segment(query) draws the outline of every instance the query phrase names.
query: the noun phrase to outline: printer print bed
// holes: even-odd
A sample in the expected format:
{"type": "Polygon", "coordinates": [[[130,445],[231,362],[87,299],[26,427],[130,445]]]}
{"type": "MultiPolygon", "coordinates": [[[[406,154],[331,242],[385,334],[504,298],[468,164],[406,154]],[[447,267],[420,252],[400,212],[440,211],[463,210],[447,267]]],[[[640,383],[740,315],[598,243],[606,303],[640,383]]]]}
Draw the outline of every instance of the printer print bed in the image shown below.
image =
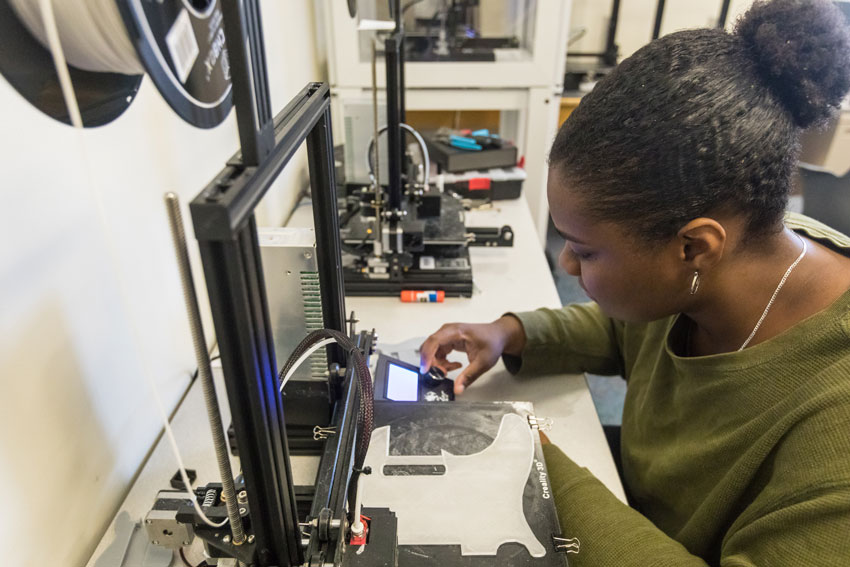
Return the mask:
{"type": "MultiPolygon", "coordinates": [[[[445,467],[437,464],[442,451],[458,456],[479,454],[494,443],[505,414],[517,414],[525,421],[533,412],[532,404],[525,402],[456,402],[440,404],[376,402],[375,415],[375,428],[390,426],[388,454],[392,457],[407,455],[436,457],[430,465],[415,464],[406,466],[419,467],[419,471],[384,471],[385,476],[415,474],[425,476],[446,474],[445,467]]],[[[534,444],[531,470],[522,492],[522,504],[524,519],[536,539],[546,549],[543,556],[533,557],[525,545],[510,542],[500,545],[495,555],[462,555],[460,545],[399,545],[399,566],[450,566],[477,567],[486,565],[523,566],[566,566],[566,557],[554,549],[552,536],[560,535],[555,509],[549,491],[539,438],[535,433],[530,436],[534,444]]],[[[444,521],[438,517],[433,522],[444,521]]],[[[373,471],[374,476],[381,471],[373,471]]]]}

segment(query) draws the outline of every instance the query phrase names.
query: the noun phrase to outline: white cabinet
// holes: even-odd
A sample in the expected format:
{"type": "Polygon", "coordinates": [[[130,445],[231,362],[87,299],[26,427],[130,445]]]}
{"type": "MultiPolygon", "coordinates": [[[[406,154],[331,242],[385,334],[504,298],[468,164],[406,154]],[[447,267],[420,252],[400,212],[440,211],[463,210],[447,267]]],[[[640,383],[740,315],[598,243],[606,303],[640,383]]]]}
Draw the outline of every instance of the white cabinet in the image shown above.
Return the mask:
{"type": "MultiPolygon", "coordinates": [[[[404,16],[408,46],[405,70],[407,110],[497,110],[501,112],[500,129],[502,135],[515,140],[528,172],[524,193],[530,207],[541,241],[545,235],[548,213],[545,190],[548,150],[555,135],[564,70],[568,25],[572,1],[550,0],[480,0],[476,2],[450,2],[442,0],[404,0],[401,6],[410,5],[404,16]],[[446,13],[452,5],[462,5],[466,14],[446,13]]],[[[356,19],[349,17],[345,1],[324,0],[323,17],[328,47],[328,66],[334,106],[334,125],[337,141],[343,140],[345,104],[371,100],[371,42],[374,32],[358,31],[361,21],[371,19],[390,20],[386,0],[360,0],[356,19]]],[[[385,76],[383,61],[378,60],[378,88],[384,88],[385,76]]]]}

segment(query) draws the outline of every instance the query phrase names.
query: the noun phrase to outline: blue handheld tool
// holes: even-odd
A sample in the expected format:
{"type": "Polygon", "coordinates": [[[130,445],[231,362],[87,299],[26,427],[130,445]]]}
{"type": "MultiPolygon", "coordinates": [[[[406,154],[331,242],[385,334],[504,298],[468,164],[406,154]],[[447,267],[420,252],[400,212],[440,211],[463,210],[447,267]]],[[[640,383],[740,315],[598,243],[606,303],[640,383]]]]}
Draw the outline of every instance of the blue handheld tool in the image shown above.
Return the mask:
{"type": "Polygon", "coordinates": [[[449,144],[454,147],[462,149],[479,151],[483,149],[481,145],[477,143],[475,139],[456,135],[450,135],[449,140],[449,144]]]}

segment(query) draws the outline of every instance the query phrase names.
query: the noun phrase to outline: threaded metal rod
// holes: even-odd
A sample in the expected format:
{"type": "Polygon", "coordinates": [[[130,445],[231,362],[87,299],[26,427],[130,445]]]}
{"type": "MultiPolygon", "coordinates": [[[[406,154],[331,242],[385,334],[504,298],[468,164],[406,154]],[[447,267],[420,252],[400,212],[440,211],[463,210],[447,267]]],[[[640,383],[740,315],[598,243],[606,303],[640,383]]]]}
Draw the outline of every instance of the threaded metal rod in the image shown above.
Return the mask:
{"type": "Polygon", "coordinates": [[[170,192],[164,196],[176,256],[180,274],[186,308],[191,330],[193,345],[198,367],[198,376],[201,382],[219,470],[221,477],[223,495],[232,532],[232,540],[235,545],[244,543],[245,535],[239,510],[219,406],[213,381],[210,364],[188,253],[184,228],[177,195],[170,192]]]}

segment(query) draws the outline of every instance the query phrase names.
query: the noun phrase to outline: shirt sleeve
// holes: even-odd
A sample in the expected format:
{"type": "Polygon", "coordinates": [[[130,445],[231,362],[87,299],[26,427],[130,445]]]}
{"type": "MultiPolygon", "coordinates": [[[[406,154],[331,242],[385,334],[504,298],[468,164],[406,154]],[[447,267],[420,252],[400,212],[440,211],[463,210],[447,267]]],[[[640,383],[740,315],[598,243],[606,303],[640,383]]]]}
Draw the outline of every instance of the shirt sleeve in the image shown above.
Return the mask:
{"type": "MultiPolygon", "coordinates": [[[[708,565],[702,558],[692,554],[681,544],[657,528],[650,520],[623,503],[586,469],[578,466],[554,445],[544,445],[544,453],[564,538],[579,539],[578,553],[569,555],[570,567],[616,565],[620,567],[704,567],[708,565]]],[[[850,525],[850,493],[845,486],[816,490],[811,495],[800,495],[798,500],[746,525],[734,527],[722,545],[719,567],[787,567],[816,564],[825,567],[845,565],[850,553],[850,542],[845,529],[850,525]]]]}
{"type": "Polygon", "coordinates": [[[504,355],[503,360],[507,369],[514,374],[580,373],[584,372],[603,375],[621,374],[623,367],[620,345],[623,324],[604,315],[595,302],[568,305],[560,309],[539,309],[535,311],[509,314],[517,318],[523,326],[526,336],[526,344],[521,356],[504,355]]]}
{"type": "Polygon", "coordinates": [[[850,559],[850,486],[840,486],[819,486],[797,496],[791,501],[752,522],[742,526],[727,537],[722,550],[723,564],[745,567],[776,566],[793,566],[811,564],[826,567],[844,567],[850,559]]]}
{"type": "Polygon", "coordinates": [[[639,513],[622,502],[586,469],[578,466],[554,445],[544,445],[544,453],[563,536],[569,539],[579,539],[578,553],[569,555],[570,567],[609,565],[621,567],[698,567],[706,567],[708,563],[689,553],[685,547],[665,534],[639,513]]]}
{"type": "Polygon", "coordinates": [[[731,527],[722,544],[722,556],[735,561],[729,564],[746,566],[777,565],[815,565],[828,567],[850,565],[850,435],[850,402],[844,393],[843,400],[824,395],[810,399],[797,409],[806,416],[785,433],[771,455],[769,465],[759,479],[762,485],[758,495],[741,513],[731,527]]]}

